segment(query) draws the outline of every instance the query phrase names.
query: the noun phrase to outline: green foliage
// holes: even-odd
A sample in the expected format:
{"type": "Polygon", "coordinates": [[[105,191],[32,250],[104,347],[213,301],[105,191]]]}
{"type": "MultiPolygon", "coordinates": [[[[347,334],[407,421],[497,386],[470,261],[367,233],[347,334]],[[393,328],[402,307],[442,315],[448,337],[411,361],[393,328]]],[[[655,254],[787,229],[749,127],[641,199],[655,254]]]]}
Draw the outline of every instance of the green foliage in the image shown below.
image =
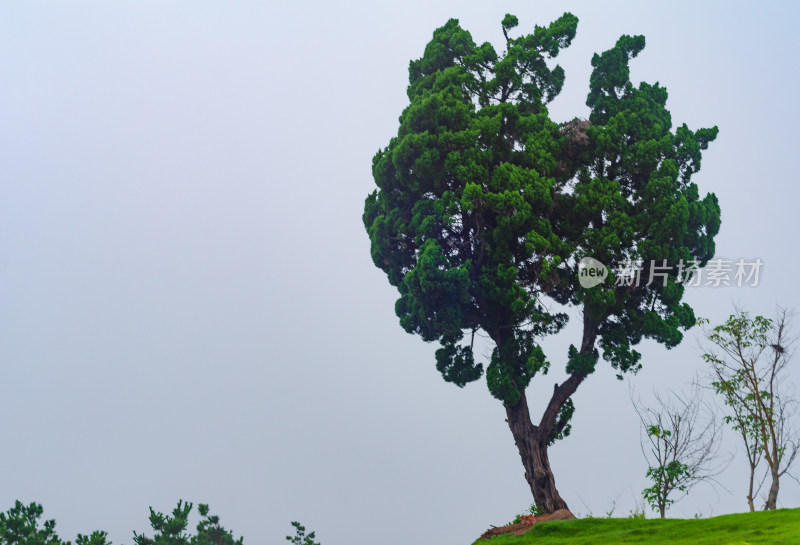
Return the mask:
{"type": "Polygon", "coordinates": [[[55,520],[46,520],[40,526],[39,522],[44,510],[40,504],[32,503],[26,506],[21,501],[16,501],[14,506],[4,513],[0,513],[0,545],[61,545],[62,541],[55,532],[55,520]]]}
{"type": "Polygon", "coordinates": [[[800,542],[800,509],[782,509],[776,511],[736,514],[700,519],[665,519],[621,518],[612,519],[600,518],[547,522],[534,525],[530,531],[518,536],[507,534],[493,537],[489,540],[477,540],[474,544],[509,545],[729,545],[735,544],[764,545],[781,545],[800,542]]]}
{"type": "Polygon", "coordinates": [[[442,375],[445,381],[455,383],[457,386],[462,387],[469,382],[476,380],[480,377],[483,371],[482,365],[474,362],[472,346],[466,347],[457,345],[453,343],[443,343],[443,347],[436,351],[437,369],[442,375]]]}
{"type": "Polygon", "coordinates": [[[103,531],[93,531],[90,535],[86,535],[78,534],[76,540],[76,545],[111,545],[111,542],[107,540],[107,532],[103,531]]]}
{"type": "MultiPolygon", "coordinates": [[[[738,309],[724,323],[704,332],[711,345],[702,357],[710,365],[714,379],[712,385],[716,393],[722,397],[728,409],[725,422],[738,432],[744,444],[750,466],[749,507],[754,510],[753,485],[755,471],[762,460],[766,461],[772,481],[765,508],[776,509],[780,477],[788,472],[800,451],[800,440],[791,420],[796,413],[798,402],[784,374],[792,351],[787,349],[797,340],[791,333],[791,315],[784,309],[779,309],[775,320],[761,316],[751,317],[749,313],[738,309]]],[[[707,325],[709,320],[702,320],[707,325]]]]}
{"type": "Polygon", "coordinates": [[[202,518],[196,527],[197,533],[190,541],[191,545],[243,545],[243,538],[235,539],[231,531],[224,529],[220,524],[218,516],[209,514],[209,506],[206,504],[198,504],[198,513],[202,518]]]}
{"type": "Polygon", "coordinates": [[[630,510],[627,516],[628,519],[642,520],[647,518],[644,509],[635,508],[630,510]]]}
{"type": "MultiPolygon", "coordinates": [[[[755,355],[759,353],[770,344],[769,336],[775,326],[773,320],[759,315],[751,318],[748,312],[742,311],[729,316],[726,322],[711,329],[707,336],[709,340],[722,350],[722,354],[711,352],[703,353],[703,359],[715,369],[716,380],[712,381],[712,388],[723,398],[725,405],[732,409],[733,415],[727,415],[723,418],[734,430],[745,433],[752,441],[752,448],[759,448],[765,439],[769,439],[764,423],[772,418],[773,395],[765,383],[767,374],[757,372],[755,355]],[[731,354],[744,360],[733,365],[727,363],[731,354]]],[[[702,324],[708,324],[708,320],[703,319],[702,324]]]]}
{"type": "Polygon", "coordinates": [[[653,481],[653,486],[643,489],[643,497],[652,508],[656,511],[662,508],[668,508],[675,501],[668,495],[675,490],[685,492],[687,488],[683,481],[691,477],[688,466],[674,459],[665,465],[656,467],[649,467],[647,471],[646,476],[653,481]]]}
{"type": "Polygon", "coordinates": [[[676,501],[669,496],[676,490],[685,493],[692,478],[692,474],[688,465],[677,459],[669,459],[670,453],[677,453],[679,448],[672,439],[672,431],[664,428],[658,424],[651,424],[646,427],[646,433],[655,444],[659,446],[655,460],[660,464],[648,467],[646,475],[652,482],[652,486],[645,488],[641,494],[654,511],[659,511],[663,518],[665,511],[676,501]]]}
{"type": "MultiPolygon", "coordinates": [[[[235,539],[232,533],[221,526],[217,515],[210,515],[208,504],[198,504],[198,512],[201,518],[196,527],[196,534],[187,533],[188,521],[193,507],[192,503],[179,501],[172,513],[165,515],[150,508],[150,522],[154,535],[150,537],[134,532],[134,544],[139,545],[243,545],[243,538],[235,539]]],[[[62,541],[56,533],[54,520],[47,520],[39,524],[44,509],[37,502],[26,505],[17,500],[14,506],[4,513],[0,513],[0,545],[70,545],[70,541],[62,541]]],[[[95,531],[87,535],[78,533],[75,545],[111,545],[105,531],[95,531]]],[[[318,545],[311,542],[302,545],[318,545]]]]}
{"type": "Polygon", "coordinates": [[[516,515],[514,519],[508,524],[513,524],[521,522],[521,516],[531,515],[535,516],[541,514],[542,512],[535,503],[532,503],[527,509],[520,513],[516,515]]]}
{"type": "Polygon", "coordinates": [[[599,356],[597,350],[595,350],[589,353],[580,353],[574,345],[570,345],[568,352],[567,372],[571,374],[580,374],[587,375],[593,372],[599,356]]]}
{"type": "Polygon", "coordinates": [[[570,435],[571,431],[571,426],[570,421],[574,413],[575,408],[572,399],[568,399],[564,404],[559,411],[554,428],[553,428],[548,436],[547,441],[548,446],[552,445],[556,441],[564,438],[570,435]]]}
{"type": "Polygon", "coordinates": [[[667,510],[675,501],[674,494],[679,491],[685,495],[698,483],[716,484],[715,477],[728,466],[720,456],[721,425],[713,408],[704,401],[702,387],[696,382],[688,393],[677,393],[671,390],[667,398],[655,394],[655,407],[646,407],[634,401],[634,406],[647,436],[648,448],[642,441],[642,452],[648,464],[646,475],[652,484],[642,491],[643,499],[664,519],[667,510]]]}
{"type": "MultiPolygon", "coordinates": [[[[4,513],[0,513],[0,545],[70,545],[70,541],[62,541],[55,531],[55,520],[45,520],[40,525],[40,519],[43,513],[43,509],[41,505],[35,502],[25,506],[21,501],[16,501],[14,506],[4,513]]],[[[76,545],[112,545],[107,539],[106,531],[94,531],[89,536],[77,534],[76,545]]]]}
{"type": "Polygon", "coordinates": [[[295,536],[286,536],[286,540],[295,545],[320,545],[318,542],[314,541],[315,537],[315,532],[313,531],[306,535],[306,528],[298,522],[294,521],[290,524],[295,528],[295,536]]]}
{"type": "Polygon", "coordinates": [[[223,528],[220,524],[218,516],[210,515],[208,504],[198,504],[198,512],[202,518],[196,527],[196,535],[187,534],[188,520],[194,504],[180,500],[170,515],[156,512],[151,506],[149,520],[154,533],[153,538],[134,532],[134,544],[139,545],[242,545],[244,538],[234,539],[232,532],[223,528]]]}
{"type": "MultiPolygon", "coordinates": [[[[720,208],[713,193],[702,197],[691,177],[700,169],[701,153],[717,135],[717,127],[692,131],[684,124],[673,131],[666,90],[657,84],[631,83],[629,62],[645,48],[643,36],[622,36],[612,48],[594,56],[587,104],[591,109],[590,119],[558,123],[551,119],[546,106],[561,92],[565,71],[552,61],[575,37],[578,19],[568,12],[550,24],[514,37],[520,21],[508,13],[501,24],[506,50],[500,54],[490,43],[477,44],[454,18],[435,31],[421,58],[409,63],[408,105],[401,115],[397,135],[373,157],[372,169],[376,190],[366,198],[363,221],[370,238],[372,259],[400,294],[395,309],[404,330],[440,344],[435,364],[445,380],[461,387],[482,377],[485,364],[476,361],[471,347],[462,343],[464,336],[482,329],[496,345],[484,373],[490,393],[510,408],[517,404],[535,374],[545,374],[550,366],[537,339],[560,331],[568,315],[552,311],[553,303],[580,308],[585,333],[581,347],[568,350],[566,369],[570,375],[584,377],[593,372],[601,354],[620,375],[642,367],[635,346],[647,337],[672,348],[682,340],[682,332],[696,323],[692,308],[682,301],[684,290],[678,279],[681,263],[705,264],[714,254],[714,238],[720,227],[720,208]],[[637,287],[608,282],[587,290],[578,283],[578,261],[587,255],[613,267],[627,260],[643,260],[642,284],[637,287]],[[669,281],[647,283],[651,260],[666,264],[669,281]]],[[[574,406],[561,408],[557,425],[548,442],[567,436],[574,406]]]]}

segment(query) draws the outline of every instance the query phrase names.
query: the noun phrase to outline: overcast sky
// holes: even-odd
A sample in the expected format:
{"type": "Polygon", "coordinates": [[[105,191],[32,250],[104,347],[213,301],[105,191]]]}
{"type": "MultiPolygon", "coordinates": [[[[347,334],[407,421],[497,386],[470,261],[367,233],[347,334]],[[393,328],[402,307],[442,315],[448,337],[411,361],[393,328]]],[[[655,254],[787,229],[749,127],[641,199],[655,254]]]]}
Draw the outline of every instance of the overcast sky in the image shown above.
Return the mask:
{"type": "MultiPolygon", "coordinates": [[[[557,121],[585,115],[591,55],[612,46],[621,33],[646,35],[647,47],[632,64],[632,78],[666,85],[674,123],[721,128],[695,179],[703,192],[715,191],[723,209],[717,256],[763,259],[764,266],[758,288],[694,289],[686,296],[698,315],[721,321],[737,302],[755,313],[770,313],[777,303],[798,308],[798,125],[798,3],[669,2],[404,2],[356,4],[175,1],[95,2],[6,1],[0,10],[0,511],[19,500],[41,502],[65,539],[100,527],[119,545],[132,545],[132,530],[147,531],[147,506],[169,511],[179,498],[206,503],[249,545],[281,543],[296,519],[315,530],[323,544],[469,544],[491,524],[502,525],[532,502],[501,403],[490,396],[483,379],[461,390],[441,379],[432,357],[437,346],[403,332],[393,311],[397,294],[370,259],[369,242],[361,222],[364,197],[372,190],[371,157],[396,134],[398,117],[405,105],[408,61],[420,57],[434,29],[454,16],[480,42],[502,43],[501,20],[507,11],[519,16],[521,33],[570,11],[580,18],[576,40],[558,57],[566,72],[566,87],[550,108],[557,121]]],[[[617,516],[633,508],[647,482],[629,386],[647,399],[654,389],[681,388],[703,369],[693,330],[676,350],[645,342],[642,373],[620,383],[604,362],[577,393],[572,436],[550,451],[558,488],[575,513],[602,515],[616,502],[617,516]]],[[[747,470],[742,452],[720,480],[731,492],[700,487],[670,510],[670,516],[712,515],[745,510],[747,470]]],[[[529,389],[534,413],[562,374],[567,345],[580,339],[575,327],[543,342],[554,371],[529,389]]],[[[779,499],[787,508],[800,506],[800,485],[784,478],[779,499]]],[[[788,372],[800,384],[800,359],[788,372]]],[[[730,432],[724,447],[737,448],[730,432]]]]}

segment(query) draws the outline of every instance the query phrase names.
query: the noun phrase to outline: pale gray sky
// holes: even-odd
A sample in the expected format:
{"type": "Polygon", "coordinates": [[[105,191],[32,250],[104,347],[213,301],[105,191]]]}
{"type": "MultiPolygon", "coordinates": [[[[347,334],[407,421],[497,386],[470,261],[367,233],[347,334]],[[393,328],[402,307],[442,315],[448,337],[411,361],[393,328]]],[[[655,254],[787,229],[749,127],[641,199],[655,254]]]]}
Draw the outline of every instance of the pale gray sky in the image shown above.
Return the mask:
{"type": "MultiPolygon", "coordinates": [[[[505,523],[532,501],[502,408],[480,380],[462,390],[444,382],[434,367],[433,346],[403,332],[393,311],[396,293],[372,262],[361,218],[364,197],[372,190],[371,157],[396,132],[397,118],[406,104],[407,62],[420,56],[434,29],[453,16],[480,41],[501,42],[500,21],[507,11],[518,15],[522,32],[572,10],[580,19],[577,38],[559,58],[567,73],[566,87],[550,109],[557,121],[584,114],[591,55],[611,47],[621,33],[645,34],[648,48],[632,63],[632,78],[665,84],[675,124],[721,127],[696,182],[719,196],[724,221],[716,243],[720,257],[759,257],[766,263],[758,289],[696,289],[687,296],[699,315],[722,320],[735,300],[754,312],[769,313],[776,303],[799,307],[796,162],[799,129],[797,5],[717,2],[449,2],[337,3],[12,1],[0,6],[0,431],[0,510],[20,500],[41,502],[65,538],[100,527],[118,544],[132,544],[131,530],[147,530],[147,506],[169,510],[179,498],[209,503],[225,524],[252,545],[281,542],[295,519],[315,530],[324,545],[385,543],[468,544],[490,525],[505,523]]],[[[604,363],[577,393],[573,435],[553,448],[551,456],[559,489],[575,512],[603,514],[617,498],[617,514],[626,514],[646,484],[637,420],[624,383],[604,363]]],[[[630,381],[646,397],[653,387],[681,387],[703,368],[693,332],[672,352],[650,342],[644,346],[644,370],[630,381]]],[[[741,454],[721,480],[733,493],[700,488],[669,511],[674,517],[744,511],[746,470],[741,454]]],[[[549,392],[577,332],[571,328],[544,343],[555,372],[532,387],[531,397],[549,392]]],[[[800,485],[786,478],[780,496],[784,506],[800,506],[800,485]]],[[[789,373],[800,384],[799,360],[789,373]]]]}

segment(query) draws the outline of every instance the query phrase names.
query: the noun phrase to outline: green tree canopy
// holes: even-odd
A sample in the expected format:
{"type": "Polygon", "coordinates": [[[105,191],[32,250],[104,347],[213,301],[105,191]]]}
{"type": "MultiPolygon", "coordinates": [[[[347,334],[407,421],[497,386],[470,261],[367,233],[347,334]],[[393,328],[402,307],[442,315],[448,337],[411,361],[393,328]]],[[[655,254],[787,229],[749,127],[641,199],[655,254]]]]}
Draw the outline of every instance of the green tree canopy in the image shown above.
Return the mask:
{"type": "Polygon", "coordinates": [[[231,531],[221,527],[218,515],[209,515],[209,506],[205,504],[198,504],[198,512],[202,518],[196,527],[196,532],[193,536],[187,532],[188,520],[193,507],[193,503],[180,501],[170,515],[158,512],[150,508],[149,520],[154,533],[153,538],[134,532],[134,544],[139,545],[243,545],[243,538],[235,539],[231,531]]]}
{"type": "MultiPolygon", "coordinates": [[[[33,502],[26,505],[17,499],[14,506],[0,514],[0,545],[70,545],[70,541],[63,541],[55,531],[56,521],[51,519],[40,523],[43,512],[43,505],[33,502]]],[[[77,534],[76,545],[112,545],[107,539],[107,533],[103,531],[95,531],[88,535],[77,534]]]]}

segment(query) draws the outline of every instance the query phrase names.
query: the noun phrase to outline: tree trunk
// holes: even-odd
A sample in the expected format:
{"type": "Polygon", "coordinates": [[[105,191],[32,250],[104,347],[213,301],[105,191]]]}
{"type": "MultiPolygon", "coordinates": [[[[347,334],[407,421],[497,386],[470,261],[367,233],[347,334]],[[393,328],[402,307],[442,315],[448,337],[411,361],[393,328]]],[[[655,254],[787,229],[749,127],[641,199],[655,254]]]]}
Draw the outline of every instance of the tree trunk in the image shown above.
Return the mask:
{"type": "Polygon", "coordinates": [[[765,510],[770,510],[777,509],[777,500],[779,489],[779,476],[778,472],[773,470],[771,473],[772,477],[772,483],[768,494],[766,503],[765,510]]]}
{"type": "Polygon", "coordinates": [[[665,503],[661,503],[659,504],[660,518],[663,519],[665,518],[666,505],[665,503]]]}
{"type": "Polygon", "coordinates": [[[516,443],[525,471],[525,478],[529,485],[537,507],[543,512],[550,513],[560,509],[568,509],[566,502],[562,499],[556,487],[547,452],[547,437],[540,428],[532,424],[525,394],[523,391],[519,402],[513,407],[506,407],[507,419],[508,424],[516,443]]]}
{"type": "Polygon", "coordinates": [[[750,473],[748,494],[747,499],[750,513],[755,511],[753,493],[755,472],[756,467],[751,464],[751,469],[750,473]]]}
{"type": "MultiPolygon", "coordinates": [[[[586,377],[586,374],[572,374],[561,384],[555,384],[553,393],[538,425],[534,425],[531,419],[524,389],[520,393],[520,401],[513,407],[506,406],[507,422],[514,438],[525,470],[525,477],[530,487],[536,505],[539,510],[546,513],[552,513],[560,509],[569,509],[566,503],[559,495],[549,461],[547,440],[551,432],[555,430],[558,414],[586,377]]],[[[593,353],[596,334],[596,322],[589,318],[589,312],[585,310],[583,335],[580,353],[584,354],[593,353]]],[[[507,340],[500,334],[495,334],[491,336],[500,347],[507,340]]]]}

